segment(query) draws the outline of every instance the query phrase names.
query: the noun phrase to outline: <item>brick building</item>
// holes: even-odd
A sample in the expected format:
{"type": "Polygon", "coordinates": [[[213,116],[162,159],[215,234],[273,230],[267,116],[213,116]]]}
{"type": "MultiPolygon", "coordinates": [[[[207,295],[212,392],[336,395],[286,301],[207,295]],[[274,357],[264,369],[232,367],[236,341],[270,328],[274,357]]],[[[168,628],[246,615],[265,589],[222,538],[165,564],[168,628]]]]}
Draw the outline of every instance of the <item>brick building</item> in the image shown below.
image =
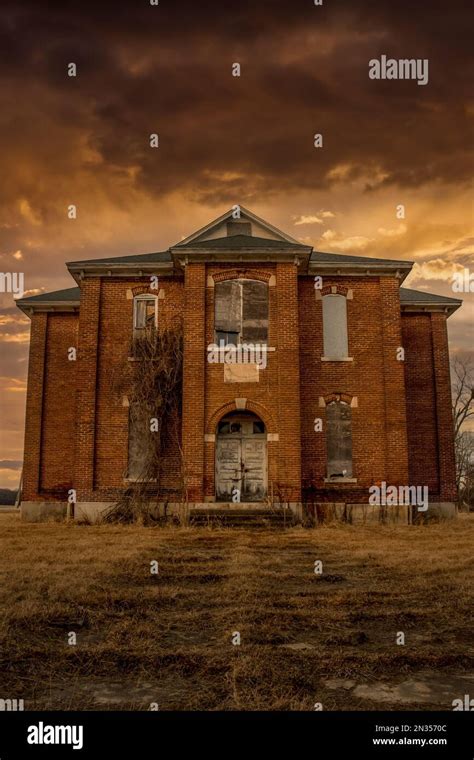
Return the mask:
{"type": "Polygon", "coordinates": [[[183,369],[180,444],[163,453],[165,467],[158,500],[172,504],[210,505],[214,502],[255,504],[291,503],[297,512],[300,504],[337,505],[348,516],[356,505],[368,505],[370,486],[383,483],[395,486],[428,486],[430,510],[449,510],[454,500],[455,467],[446,320],[461,301],[400,287],[413,266],[410,262],[322,253],[300,243],[241,207],[239,219],[233,209],[164,252],[68,263],[76,288],[21,299],[17,305],[32,318],[22,497],[23,516],[31,519],[64,509],[71,494],[76,516],[93,516],[116,501],[137,475],[136,448],[131,447],[130,407],[126,384],[133,374],[133,336],[152,326],[160,332],[179,321],[183,331],[183,369]]]}

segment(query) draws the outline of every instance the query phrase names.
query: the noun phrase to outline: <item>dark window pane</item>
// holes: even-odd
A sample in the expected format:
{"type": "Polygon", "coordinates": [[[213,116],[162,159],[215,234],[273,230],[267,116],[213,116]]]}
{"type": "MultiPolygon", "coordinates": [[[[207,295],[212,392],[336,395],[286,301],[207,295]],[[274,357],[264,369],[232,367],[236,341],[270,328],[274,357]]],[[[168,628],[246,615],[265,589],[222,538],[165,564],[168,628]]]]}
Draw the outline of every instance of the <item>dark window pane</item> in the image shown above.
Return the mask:
{"type": "Polygon", "coordinates": [[[329,403],[326,409],[326,431],[328,476],[352,477],[352,448],[351,425],[351,409],[349,405],[339,401],[329,403]]]}
{"type": "Polygon", "coordinates": [[[253,424],[253,433],[256,434],[264,433],[265,431],[265,427],[263,422],[259,421],[254,421],[253,424]]]}
{"type": "Polygon", "coordinates": [[[241,295],[241,289],[239,281],[235,280],[231,280],[217,283],[215,287],[215,332],[232,333],[239,335],[241,331],[241,314],[242,310],[241,295]]]}
{"type": "Polygon", "coordinates": [[[154,298],[137,297],[135,300],[134,311],[134,337],[137,338],[152,333],[155,329],[157,325],[156,312],[156,299],[154,298]]]}
{"type": "Polygon", "coordinates": [[[146,300],[146,327],[155,327],[155,302],[151,300],[146,300]]]}
{"type": "Polygon", "coordinates": [[[239,334],[234,332],[230,332],[216,331],[216,342],[219,347],[223,341],[223,345],[238,345],[239,339],[239,334]]]}
{"type": "Polygon", "coordinates": [[[267,343],[268,335],[268,287],[267,283],[257,281],[249,280],[243,282],[243,292],[242,341],[253,343],[267,343]]]}

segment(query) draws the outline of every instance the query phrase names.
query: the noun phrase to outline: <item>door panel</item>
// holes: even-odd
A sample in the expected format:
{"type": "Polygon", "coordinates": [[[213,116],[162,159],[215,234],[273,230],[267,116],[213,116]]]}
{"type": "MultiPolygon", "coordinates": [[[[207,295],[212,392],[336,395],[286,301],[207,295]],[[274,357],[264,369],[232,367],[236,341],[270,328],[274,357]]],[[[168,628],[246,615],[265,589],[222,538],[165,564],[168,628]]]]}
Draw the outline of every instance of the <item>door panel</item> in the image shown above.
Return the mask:
{"type": "Polygon", "coordinates": [[[251,502],[265,499],[267,492],[267,450],[265,426],[262,421],[252,415],[236,414],[225,418],[219,423],[216,439],[215,481],[216,485],[216,500],[221,501],[232,501],[232,491],[235,487],[240,491],[240,502],[251,502]]]}
{"type": "Polygon", "coordinates": [[[250,438],[244,438],[242,442],[243,482],[242,501],[259,501],[266,497],[266,442],[264,439],[250,438]]]}
{"type": "Polygon", "coordinates": [[[217,437],[216,460],[216,496],[218,500],[228,501],[232,501],[232,489],[236,486],[241,492],[242,480],[241,451],[241,438],[235,438],[217,437]]]}

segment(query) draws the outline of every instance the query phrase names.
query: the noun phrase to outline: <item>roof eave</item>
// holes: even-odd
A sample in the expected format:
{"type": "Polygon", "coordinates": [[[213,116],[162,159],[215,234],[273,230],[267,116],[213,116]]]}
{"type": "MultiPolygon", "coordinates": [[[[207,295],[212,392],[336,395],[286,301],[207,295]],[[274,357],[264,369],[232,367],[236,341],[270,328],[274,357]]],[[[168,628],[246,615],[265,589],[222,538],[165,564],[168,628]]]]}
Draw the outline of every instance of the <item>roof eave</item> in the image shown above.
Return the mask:
{"type": "Polygon", "coordinates": [[[77,283],[87,277],[108,276],[119,277],[142,276],[143,274],[168,273],[174,273],[174,268],[173,261],[157,262],[133,262],[116,264],[92,263],[87,264],[80,262],[71,262],[66,265],[70,273],[77,283]]]}
{"type": "Polygon", "coordinates": [[[182,267],[189,263],[194,262],[219,263],[217,262],[236,263],[248,262],[257,263],[291,262],[308,267],[312,250],[311,246],[298,248],[290,246],[287,248],[270,249],[254,248],[240,248],[236,250],[230,250],[210,248],[188,248],[174,247],[170,249],[171,254],[176,266],[182,267]]]}
{"type": "Polygon", "coordinates": [[[422,301],[418,302],[404,301],[400,300],[401,311],[408,312],[440,312],[445,313],[450,317],[462,304],[461,300],[455,303],[430,302],[422,301]]]}
{"type": "Polygon", "coordinates": [[[411,262],[377,263],[372,263],[367,258],[367,263],[343,262],[328,262],[310,261],[308,270],[310,274],[329,273],[339,275],[364,276],[396,276],[402,283],[410,272],[413,265],[411,262]]]}
{"type": "Polygon", "coordinates": [[[19,309],[29,317],[36,312],[78,312],[80,307],[80,300],[56,301],[32,302],[28,303],[28,300],[19,299],[15,301],[15,303],[19,309]]]}

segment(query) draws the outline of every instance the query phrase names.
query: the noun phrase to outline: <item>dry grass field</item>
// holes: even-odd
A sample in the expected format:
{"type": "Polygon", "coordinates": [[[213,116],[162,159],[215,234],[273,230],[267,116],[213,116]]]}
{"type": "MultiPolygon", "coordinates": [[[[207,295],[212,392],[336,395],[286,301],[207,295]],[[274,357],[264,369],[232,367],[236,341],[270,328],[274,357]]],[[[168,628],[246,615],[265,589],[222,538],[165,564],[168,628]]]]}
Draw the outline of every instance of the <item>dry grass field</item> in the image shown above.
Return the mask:
{"type": "Polygon", "coordinates": [[[147,709],[156,702],[161,710],[311,710],[320,701],[324,710],[429,709],[452,710],[452,699],[474,694],[472,621],[474,590],[474,515],[462,515],[452,523],[420,527],[354,527],[340,525],[316,529],[292,528],[278,531],[194,528],[155,528],[21,523],[15,514],[0,515],[0,698],[24,698],[26,709],[147,709]],[[323,562],[322,576],[313,572],[316,559],[323,562]],[[405,632],[405,645],[396,645],[397,632],[405,632]],[[70,631],[77,633],[77,645],[67,644],[70,631]],[[149,572],[152,560],[159,562],[159,574],[149,572]],[[233,632],[240,632],[241,645],[232,644],[233,632]]]}

